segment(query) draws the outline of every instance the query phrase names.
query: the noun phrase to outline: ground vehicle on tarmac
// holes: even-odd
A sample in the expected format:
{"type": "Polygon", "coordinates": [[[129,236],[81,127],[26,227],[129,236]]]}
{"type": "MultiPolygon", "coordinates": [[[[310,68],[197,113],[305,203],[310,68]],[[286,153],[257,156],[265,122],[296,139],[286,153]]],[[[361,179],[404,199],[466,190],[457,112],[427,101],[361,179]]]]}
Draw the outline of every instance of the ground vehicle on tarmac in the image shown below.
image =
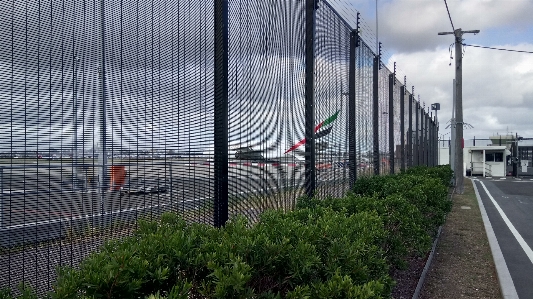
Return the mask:
{"type": "Polygon", "coordinates": [[[159,178],[153,179],[130,179],[127,184],[120,189],[121,196],[128,195],[156,194],[165,193],[169,190],[169,182],[167,179],[159,178]]]}

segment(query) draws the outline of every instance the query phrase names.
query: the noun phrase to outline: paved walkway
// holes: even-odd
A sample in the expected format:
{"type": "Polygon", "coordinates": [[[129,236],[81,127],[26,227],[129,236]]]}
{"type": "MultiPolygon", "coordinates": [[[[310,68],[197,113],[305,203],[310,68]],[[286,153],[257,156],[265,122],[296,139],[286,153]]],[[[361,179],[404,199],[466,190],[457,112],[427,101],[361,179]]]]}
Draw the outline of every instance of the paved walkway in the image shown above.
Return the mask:
{"type": "MultiPolygon", "coordinates": [[[[487,218],[485,223],[490,241],[492,232],[495,240],[491,246],[504,298],[533,298],[533,249],[533,203],[533,180],[529,178],[522,179],[508,178],[498,179],[478,178],[473,180],[478,192],[478,200],[482,201],[487,218]]],[[[480,205],[483,214],[483,209],[480,205]]]]}

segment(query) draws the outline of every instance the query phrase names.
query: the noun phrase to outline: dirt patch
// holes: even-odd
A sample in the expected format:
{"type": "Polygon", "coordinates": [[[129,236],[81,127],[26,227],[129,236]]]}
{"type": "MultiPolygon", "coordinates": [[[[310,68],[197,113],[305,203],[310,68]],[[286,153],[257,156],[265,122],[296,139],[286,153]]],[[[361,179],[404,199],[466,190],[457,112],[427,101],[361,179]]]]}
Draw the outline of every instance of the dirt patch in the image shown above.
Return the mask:
{"type": "Polygon", "coordinates": [[[422,273],[429,254],[428,256],[420,257],[413,257],[408,260],[408,264],[407,269],[401,270],[397,269],[393,270],[391,274],[392,278],[397,282],[392,292],[391,297],[395,299],[411,299],[415,291],[420,277],[422,273]]]}
{"type": "Polygon", "coordinates": [[[438,298],[442,299],[469,298],[502,298],[497,277],[492,255],[472,183],[470,180],[465,180],[465,191],[463,195],[454,194],[452,211],[448,215],[438,243],[433,261],[426,277],[425,283],[419,298],[423,299],[438,298]]]}

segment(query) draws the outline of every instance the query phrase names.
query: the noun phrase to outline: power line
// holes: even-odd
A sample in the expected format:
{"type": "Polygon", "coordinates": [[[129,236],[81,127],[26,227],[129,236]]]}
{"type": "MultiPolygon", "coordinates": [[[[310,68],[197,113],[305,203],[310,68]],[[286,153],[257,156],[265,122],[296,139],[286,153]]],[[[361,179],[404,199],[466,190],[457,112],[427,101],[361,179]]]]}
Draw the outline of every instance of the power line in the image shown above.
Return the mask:
{"type": "Polygon", "coordinates": [[[533,51],[515,50],[511,49],[497,48],[484,46],[474,45],[464,44],[463,42],[463,46],[467,46],[481,48],[497,50],[502,51],[516,52],[523,53],[528,53],[533,54],[533,51]]]}
{"type": "Polygon", "coordinates": [[[452,20],[446,0],[444,0],[444,2],[446,6],[447,11],[449,18],[453,31],[455,31],[455,30],[452,20]]]}

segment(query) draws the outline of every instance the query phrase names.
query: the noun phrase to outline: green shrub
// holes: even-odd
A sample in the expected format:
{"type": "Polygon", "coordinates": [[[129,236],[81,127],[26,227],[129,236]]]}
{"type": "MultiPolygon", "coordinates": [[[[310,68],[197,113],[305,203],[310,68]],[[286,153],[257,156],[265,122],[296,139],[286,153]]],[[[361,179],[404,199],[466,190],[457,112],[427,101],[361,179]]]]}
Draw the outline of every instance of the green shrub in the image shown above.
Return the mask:
{"type": "Polygon", "coordinates": [[[405,266],[404,258],[411,253],[425,253],[430,247],[431,243],[431,239],[427,234],[424,225],[425,220],[423,215],[417,207],[398,194],[388,196],[384,198],[361,196],[350,192],[346,197],[337,199],[331,198],[323,200],[300,200],[299,207],[329,207],[336,211],[345,212],[347,216],[362,212],[375,212],[382,219],[386,234],[383,239],[382,246],[389,262],[396,267],[401,267],[405,266]]]}
{"type": "MultiPolygon", "coordinates": [[[[337,275],[352,282],[354,287],[372,282],[380,287],[372,291],[387,296],[394,284],[388,275],[389,269],[381,246],[386,234],[381,220],[376,213],[365,212],[348,215],[344,211],[338,212],[326,207],[317,207],[312,209],[301,209],[287,213],[276,211],[265,212],[258,223],[251,227],[243,217],[232,219],[222,230],[199,224],[187,225],[174,215],[164,214],[160,222],[141,222],[135,236],[104,245],[99,252],[91,255],[80,264],[79,270],[68,268],[59,269],[60,276],[54,288],[54,298],[73,298],[81,296],[100,298],[129,298],[150,296],[159,298],[175,296],[189,292],[211,298],[282,298],[299,286],[308,285],[319,285],[332,279],[337,275]],[[183,281],[187,282],[185,289],[183,281]]],[[[309,290],[320,290],[314,287],[309,290]]]]}
{"type": "MultiPolygon", "coordinates": [[[[394,283],[389,275],[391,268],[404,266],[407,256],[428,252],[432,234],[443,221],[452,204],[447,199],[447,187],[445,181],[450,179],[450,170],[442,168],[430,169],[421,167],[411,169],[399,175],[360,178],[356,182],[354,191],[342,198],[301,199],[293,212],[267,211],[261,214],[259,221],[252,225],[243,217],[233,218],[222,229],[200,224],[188,224],[175,214],[165,213],[159,221],[139,221],[138,229],[133,236],[107,243],[81,262],[78,269],[66,267],[58,269],[58,278],[50,295],[53,298],[235,298],[389,298],[394,283]]],[[[8,290],[0,290],[0,298],[14,298],[8,290]]],[[[25,288],[24,298],[35,298],[33,290],[25,288]]]]}
{"type": "Polygon", "coordinates": [[[404,174],[410,174],[428,177],[436,178],[440,180],[444,186],[450,186],[451,180],[453,176],[453,172],[451,169],[450,165],[441,165],[433,167],[421,166],[412,167],[405,170],[404,174]]]}
{"type": "Polygon", "coordinates": [[[382,295],[384,287],[380,282],[373,281],[360,285],[355,284],[349,276],[341,276],[340,273],[336,273],[331,278],[324,282],[316,283],[309,285],[298,286],[292,291],[288,292],[286,298],[306,298],[329,299],[370,299],[374,298],[376,299],[389,297],[382,295]]]}
{"type": "Polygon", "coordinates": [[[36,299],[38,298],[33,288],[23,283],[22,283],[17,286],[17,288],[19,291],[20,295],[18,296],[14,296],[9,288],[0,288],[0,299],[36,299]]]}
{"type": "Polygon", "coordinates": [[[429,235],[433,236],[439,226],[444,223],[445,216],[451,209],[452,204],[447,198],[449,181],[451,177],[451,171],[445,167],[438,167],[434,169],[420,166],[412,168],[401,174],[377,177],[365,177],[357,180],[353,189],[354,193],[364,196],[371,196],[382,199],[392,195],[400,195],[417,207],[424,216],[425,220],[423,226],[425,230],[429,235]]]}

